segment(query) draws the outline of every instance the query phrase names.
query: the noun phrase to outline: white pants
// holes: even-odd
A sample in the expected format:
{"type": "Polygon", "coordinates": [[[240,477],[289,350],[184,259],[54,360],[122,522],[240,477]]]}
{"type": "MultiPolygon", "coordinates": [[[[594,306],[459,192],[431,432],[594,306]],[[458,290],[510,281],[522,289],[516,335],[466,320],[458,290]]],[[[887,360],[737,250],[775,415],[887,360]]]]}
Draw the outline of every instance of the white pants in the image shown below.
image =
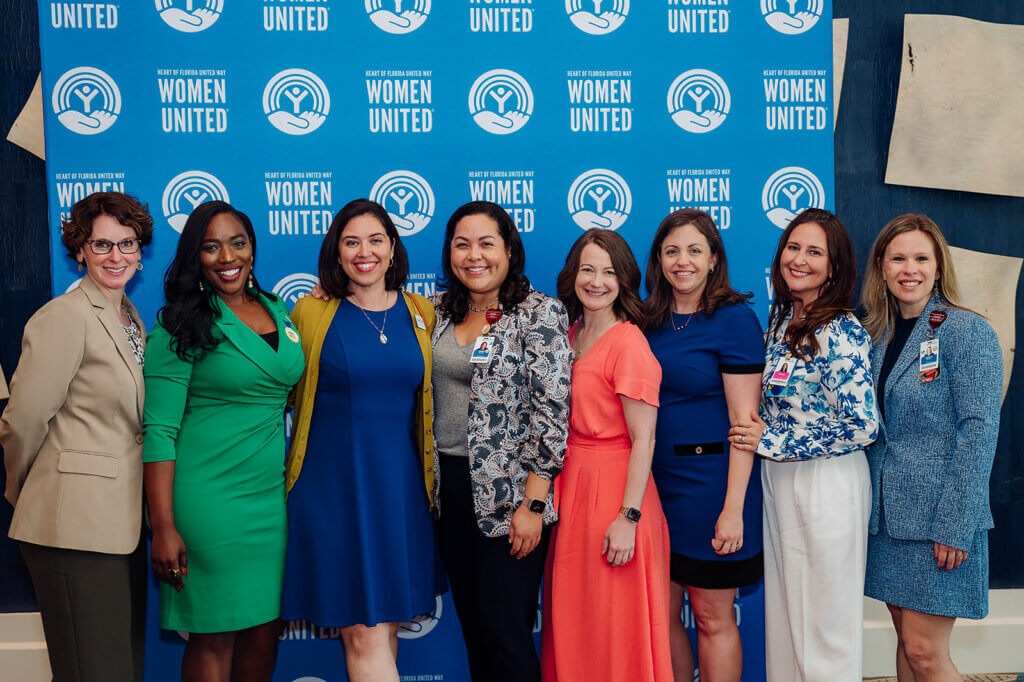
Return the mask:
{"type": "Polygon", "coordinates": [[[768,682],[862,682],[863,595],[868,525],[871,504],[869,467],[863,450],[829,459],[792,462],[763,461],[761,468],[764,500],[765,620],[768,682]]]}

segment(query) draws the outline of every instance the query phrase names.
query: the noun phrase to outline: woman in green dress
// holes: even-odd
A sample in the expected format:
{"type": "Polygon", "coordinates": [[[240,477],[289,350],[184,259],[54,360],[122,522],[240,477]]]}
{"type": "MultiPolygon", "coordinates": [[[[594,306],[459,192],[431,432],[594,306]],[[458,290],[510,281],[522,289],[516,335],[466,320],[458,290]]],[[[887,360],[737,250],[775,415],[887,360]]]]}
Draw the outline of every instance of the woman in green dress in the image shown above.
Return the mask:
{"type": "Polygon", "coordinates": [[[160,627],[190,633],[182,664],[182,678],[191,682],[271,679],[276,653],[286,540],[284,407],[289,393],[304,371],[304,360],[297,334],[279,297],[260,289],[252,273],[256,243],[250,219],[224,202],[207,202],[196,208],[186,223],[164,282],[166,302],[150,338],[144,373],[147,395],[144,413],[144,475],[153,528],[151,564],[161,580],[160,627]]]}

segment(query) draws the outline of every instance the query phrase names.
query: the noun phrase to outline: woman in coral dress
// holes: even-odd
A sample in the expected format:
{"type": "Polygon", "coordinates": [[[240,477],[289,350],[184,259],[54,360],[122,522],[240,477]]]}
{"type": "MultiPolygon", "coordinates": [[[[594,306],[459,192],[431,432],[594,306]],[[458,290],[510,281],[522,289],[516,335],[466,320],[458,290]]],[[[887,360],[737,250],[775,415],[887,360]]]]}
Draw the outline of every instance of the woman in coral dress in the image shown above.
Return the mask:
{"type": "Polygon", "coordinates": [[[554,531],[545,576],[541,666],[544,682],[603,681],[673,681],[669,644],[669,537],[665,517],[650,474],[661,372],[642,332],[643,316],[638,292],[640,272],[626,242],[615,232],[592,228],[574,244],[558,281],[558,293],[575,325],[569,330],[576,360],[573,368],[569,439],[563,470],[554,482],[560,520],[554,531]]]}

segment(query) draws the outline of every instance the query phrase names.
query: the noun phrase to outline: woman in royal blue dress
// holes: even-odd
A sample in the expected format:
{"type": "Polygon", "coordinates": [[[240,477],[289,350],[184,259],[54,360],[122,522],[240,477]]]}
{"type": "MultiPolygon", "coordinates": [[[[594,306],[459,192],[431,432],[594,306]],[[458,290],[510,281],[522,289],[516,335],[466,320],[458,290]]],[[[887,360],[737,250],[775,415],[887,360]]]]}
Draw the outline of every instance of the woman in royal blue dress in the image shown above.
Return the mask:
{"type": "Polygon", "coordinates": [[[431,334],[435,310],[425,298],[402,291],[408,270],[407,256],[391,218],[379,204],[361,199],[350,202],[334,217],[319,257],[320,286],[331,300],[303,297],[292,312],[307,360],[307,371],[297,388],[293,436],[287,467],[289,528],[282,619],[308,619],[322,626],[340,627],[351,681],[399,679],[396,665],[398,624],[434,610],[435,595],[445,589],[429,507],[433,488],[433,449],[430,427],[431,334]]]}
{"type": "Polygon", "coordinates": [[[671,540],[671,638],[673,667],[676,680],[692,679],[694,663],[689,640],[680,616],[686,590],[697,622],[700,679],[739,681],[742,670],[742,649],[733,606],[736,588],[756,583],[763,574],[761,531],[761,486],[754,454],[731,447],[727,441],[731,421],[757,413],[764,356],[762,328],[747,301],[753,295],[739,293],[730,286],[725,251],[717,228],[707,212],[685,208],[666,216],[655,233],[646,274],[649,345],[664,370],[652,470],[669,525],[671,540]]]}

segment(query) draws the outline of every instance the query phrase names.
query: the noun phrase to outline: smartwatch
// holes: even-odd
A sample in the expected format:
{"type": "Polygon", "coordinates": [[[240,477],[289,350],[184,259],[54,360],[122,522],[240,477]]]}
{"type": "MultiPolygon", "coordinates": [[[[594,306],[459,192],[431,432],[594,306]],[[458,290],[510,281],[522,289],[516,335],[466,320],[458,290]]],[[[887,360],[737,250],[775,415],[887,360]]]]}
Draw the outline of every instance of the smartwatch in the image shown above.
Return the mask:
{"type": "Polygon", "coordinates": [[[637,523],[641,517],[641,513],[639,509],[622,506],[619,513],[633,523],[637,523]]]}
{"type": "Polygon", "coordinates": [[[545,512],[547,505],[546,500],[535,498],[527,498],[528,506],[529,511],[539,514],[543,514],[545,512]]]}

